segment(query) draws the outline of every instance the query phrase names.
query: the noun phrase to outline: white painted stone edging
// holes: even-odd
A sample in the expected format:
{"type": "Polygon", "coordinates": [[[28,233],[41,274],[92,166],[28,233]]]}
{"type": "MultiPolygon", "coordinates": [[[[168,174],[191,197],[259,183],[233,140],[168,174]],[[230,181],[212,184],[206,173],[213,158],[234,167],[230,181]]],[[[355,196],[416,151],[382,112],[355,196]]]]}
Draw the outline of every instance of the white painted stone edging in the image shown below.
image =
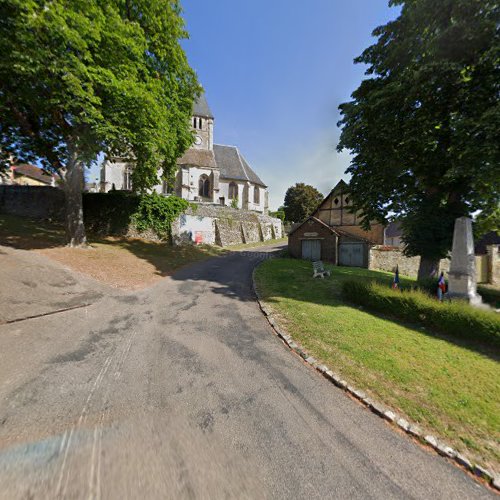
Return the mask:
{"type": "Polygon", "coordinates": [[[277,326],[271,311],[263,304],[255,282],[255,272],[258,266],[252,270],[252,285],[259,307],[277,336],[293,351],[331,382],[351,395],[374,413],[416,439],[435,450],[438,454],[451,460],[455,463],[484,481],[496,490],[500,492],[500,476],[479,465],[472,462],[452,448],[431,435],[425,435],[419,427],[399,417],[396,413],[370,398],[362,391],[357,389],[344,380],[325,365],[321,364],[288,334],[284,332],[277,326]]]}

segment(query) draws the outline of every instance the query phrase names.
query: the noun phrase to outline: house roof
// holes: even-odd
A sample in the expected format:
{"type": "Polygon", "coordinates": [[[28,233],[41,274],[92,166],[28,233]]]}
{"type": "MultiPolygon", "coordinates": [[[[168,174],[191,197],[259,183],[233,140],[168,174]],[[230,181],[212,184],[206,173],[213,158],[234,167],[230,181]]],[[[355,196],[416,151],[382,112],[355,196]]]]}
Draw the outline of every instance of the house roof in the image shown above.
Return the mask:
{"type": "Polygon", "coordinates": [[[214,152],[210,150],[202,149],[191,148],[186,151],[182,157],[177,160],[177,165],[193,165],[201,167],[216,168],[217,164],[215,159],[214,152]]]}
{"type": "Polygon", "coordinates": [[[344,236],[353,239],[361,241],[368,244],[372,246],[376,244],[375,243],[369,239],[350,232],[339,228],[340,227],[336,227],[335,229],[340,236],[344,236]]]}
{"type": "Polygon", "coordinates": [[[214,144],[214,150],[216,163],[220,170],[220,178],[231,180],[235,180],[248,181],[266,188],[264,183],[252,169],[244,158],[240,153],[237,147],[233,146],[219,145],[214,144]]]}
{"type": "Polygon", "coordinates": [[[496,231],[490,231],[484,235],[476,242],[475,247],[475,253],[479,255],[486,254],[487,252],[487,246],[492,245],[500,245],[500,234],[496,231]]]}
{"type": "Polygon", "coordinates": [[[305,219],[302,223],[299,224],[295,227],[289,232],[288,236],[290,236],[295,232],[307,222],[310,220],[312,220],[328,229],[332,234],[337,234],[335,235],[339,236],[339,232],[335,229],[334,229],[319,219],[313,216],[309,216],[309,217],[305,219]]]}
{"type": "Polygon", "coordinates": [[[399,221],[393,221],[388,224],[385,230],[385,233],[386,237],[399,237],[402,235],[401,222],[399,221]]]}
{"type": "Polygon", "coordinates": [[[40,168],[30,164],[20,164],[11,167],[14,173],[14,176],[22,176],[29,177],[40,182],[44,183],[48,185],[52,185],[56,178],[53,174],[51,174],[40,168]]]}
{"type": "Polygon", "coordinates": [[[214,117],[208,105],[204,91],[194,103],[193,108],[193,115],[213,119],[214,117]]]}

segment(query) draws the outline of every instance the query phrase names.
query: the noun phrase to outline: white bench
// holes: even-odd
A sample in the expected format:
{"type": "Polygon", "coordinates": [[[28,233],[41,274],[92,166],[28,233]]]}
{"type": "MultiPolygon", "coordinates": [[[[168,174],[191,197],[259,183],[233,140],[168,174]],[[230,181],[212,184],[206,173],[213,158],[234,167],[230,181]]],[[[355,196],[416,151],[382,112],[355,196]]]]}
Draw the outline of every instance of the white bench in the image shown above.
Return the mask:
{"type": "Polygon", "coordinates": [[[322,261],[317,261],[313,262],[313,278],[319,277],[323,279],[324,279],[325,276],[330,276],[330,271],[329,271],[325,269],[322,261]]]}

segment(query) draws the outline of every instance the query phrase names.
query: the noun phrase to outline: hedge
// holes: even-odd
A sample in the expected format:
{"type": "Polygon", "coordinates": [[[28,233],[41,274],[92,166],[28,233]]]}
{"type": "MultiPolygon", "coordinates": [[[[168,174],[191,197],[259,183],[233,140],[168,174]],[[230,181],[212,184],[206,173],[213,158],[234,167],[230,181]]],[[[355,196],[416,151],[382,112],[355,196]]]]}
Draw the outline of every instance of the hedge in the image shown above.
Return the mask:
{"type": "Polygon", "coordinates": [[[478,285],[477,290],[479,294],[482,297],[483,301],[491,305],[496,308],[500,308],[500,290],[489,287],[478,285]]]}
{"type": "Polygon", "coordinates": [[[190,206],[189,202],[176,196],[162,196],[156,193],[138,195],[122,191],[111,191],[107,193],[83,193],[83,205],[84,221],[87,229],[91,232],[106,235],[125,235],[132,226],[140,232],[151,230],[161,239],[169,239],[171,235],[171,227],[174,220],[190,206]]]}
{"type": "Polygon", "coordinates": [[[91,232],[99,234],[112,235],[122,235],[126,234],[132,221],[132,217],[137,210],[141,199],[141,196],[122,191],[111,191],[108,193],[83,193],[83,205],[84,221],[86,228],[91,232]]]}
{"type": "Polygon", "coordinates": [[[417,290],[402,291],[389,288],[372,281],[365,282],[349,280],[342,283],[342,297],[348,301],[364,306],[368,309],[386,314],[414,323],[421,324],[436,332],[473,341],[480,340],[488,344],[500,347],[500,317],[496,312],[475,308],[460,300],[442,303],[422,292],[417,290]]]}

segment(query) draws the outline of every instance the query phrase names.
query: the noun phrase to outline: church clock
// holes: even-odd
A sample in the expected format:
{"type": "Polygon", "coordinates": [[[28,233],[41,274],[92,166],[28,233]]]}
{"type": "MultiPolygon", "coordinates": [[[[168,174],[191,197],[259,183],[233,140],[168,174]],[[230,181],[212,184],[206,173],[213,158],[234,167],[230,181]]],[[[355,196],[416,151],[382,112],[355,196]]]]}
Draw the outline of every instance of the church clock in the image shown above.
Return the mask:
{"type": "Polygon", "coordinates": [[[200,145],[202,142],[202,140],[200,136],[196,135],[194,141],[196,145],[200,145]]]}

